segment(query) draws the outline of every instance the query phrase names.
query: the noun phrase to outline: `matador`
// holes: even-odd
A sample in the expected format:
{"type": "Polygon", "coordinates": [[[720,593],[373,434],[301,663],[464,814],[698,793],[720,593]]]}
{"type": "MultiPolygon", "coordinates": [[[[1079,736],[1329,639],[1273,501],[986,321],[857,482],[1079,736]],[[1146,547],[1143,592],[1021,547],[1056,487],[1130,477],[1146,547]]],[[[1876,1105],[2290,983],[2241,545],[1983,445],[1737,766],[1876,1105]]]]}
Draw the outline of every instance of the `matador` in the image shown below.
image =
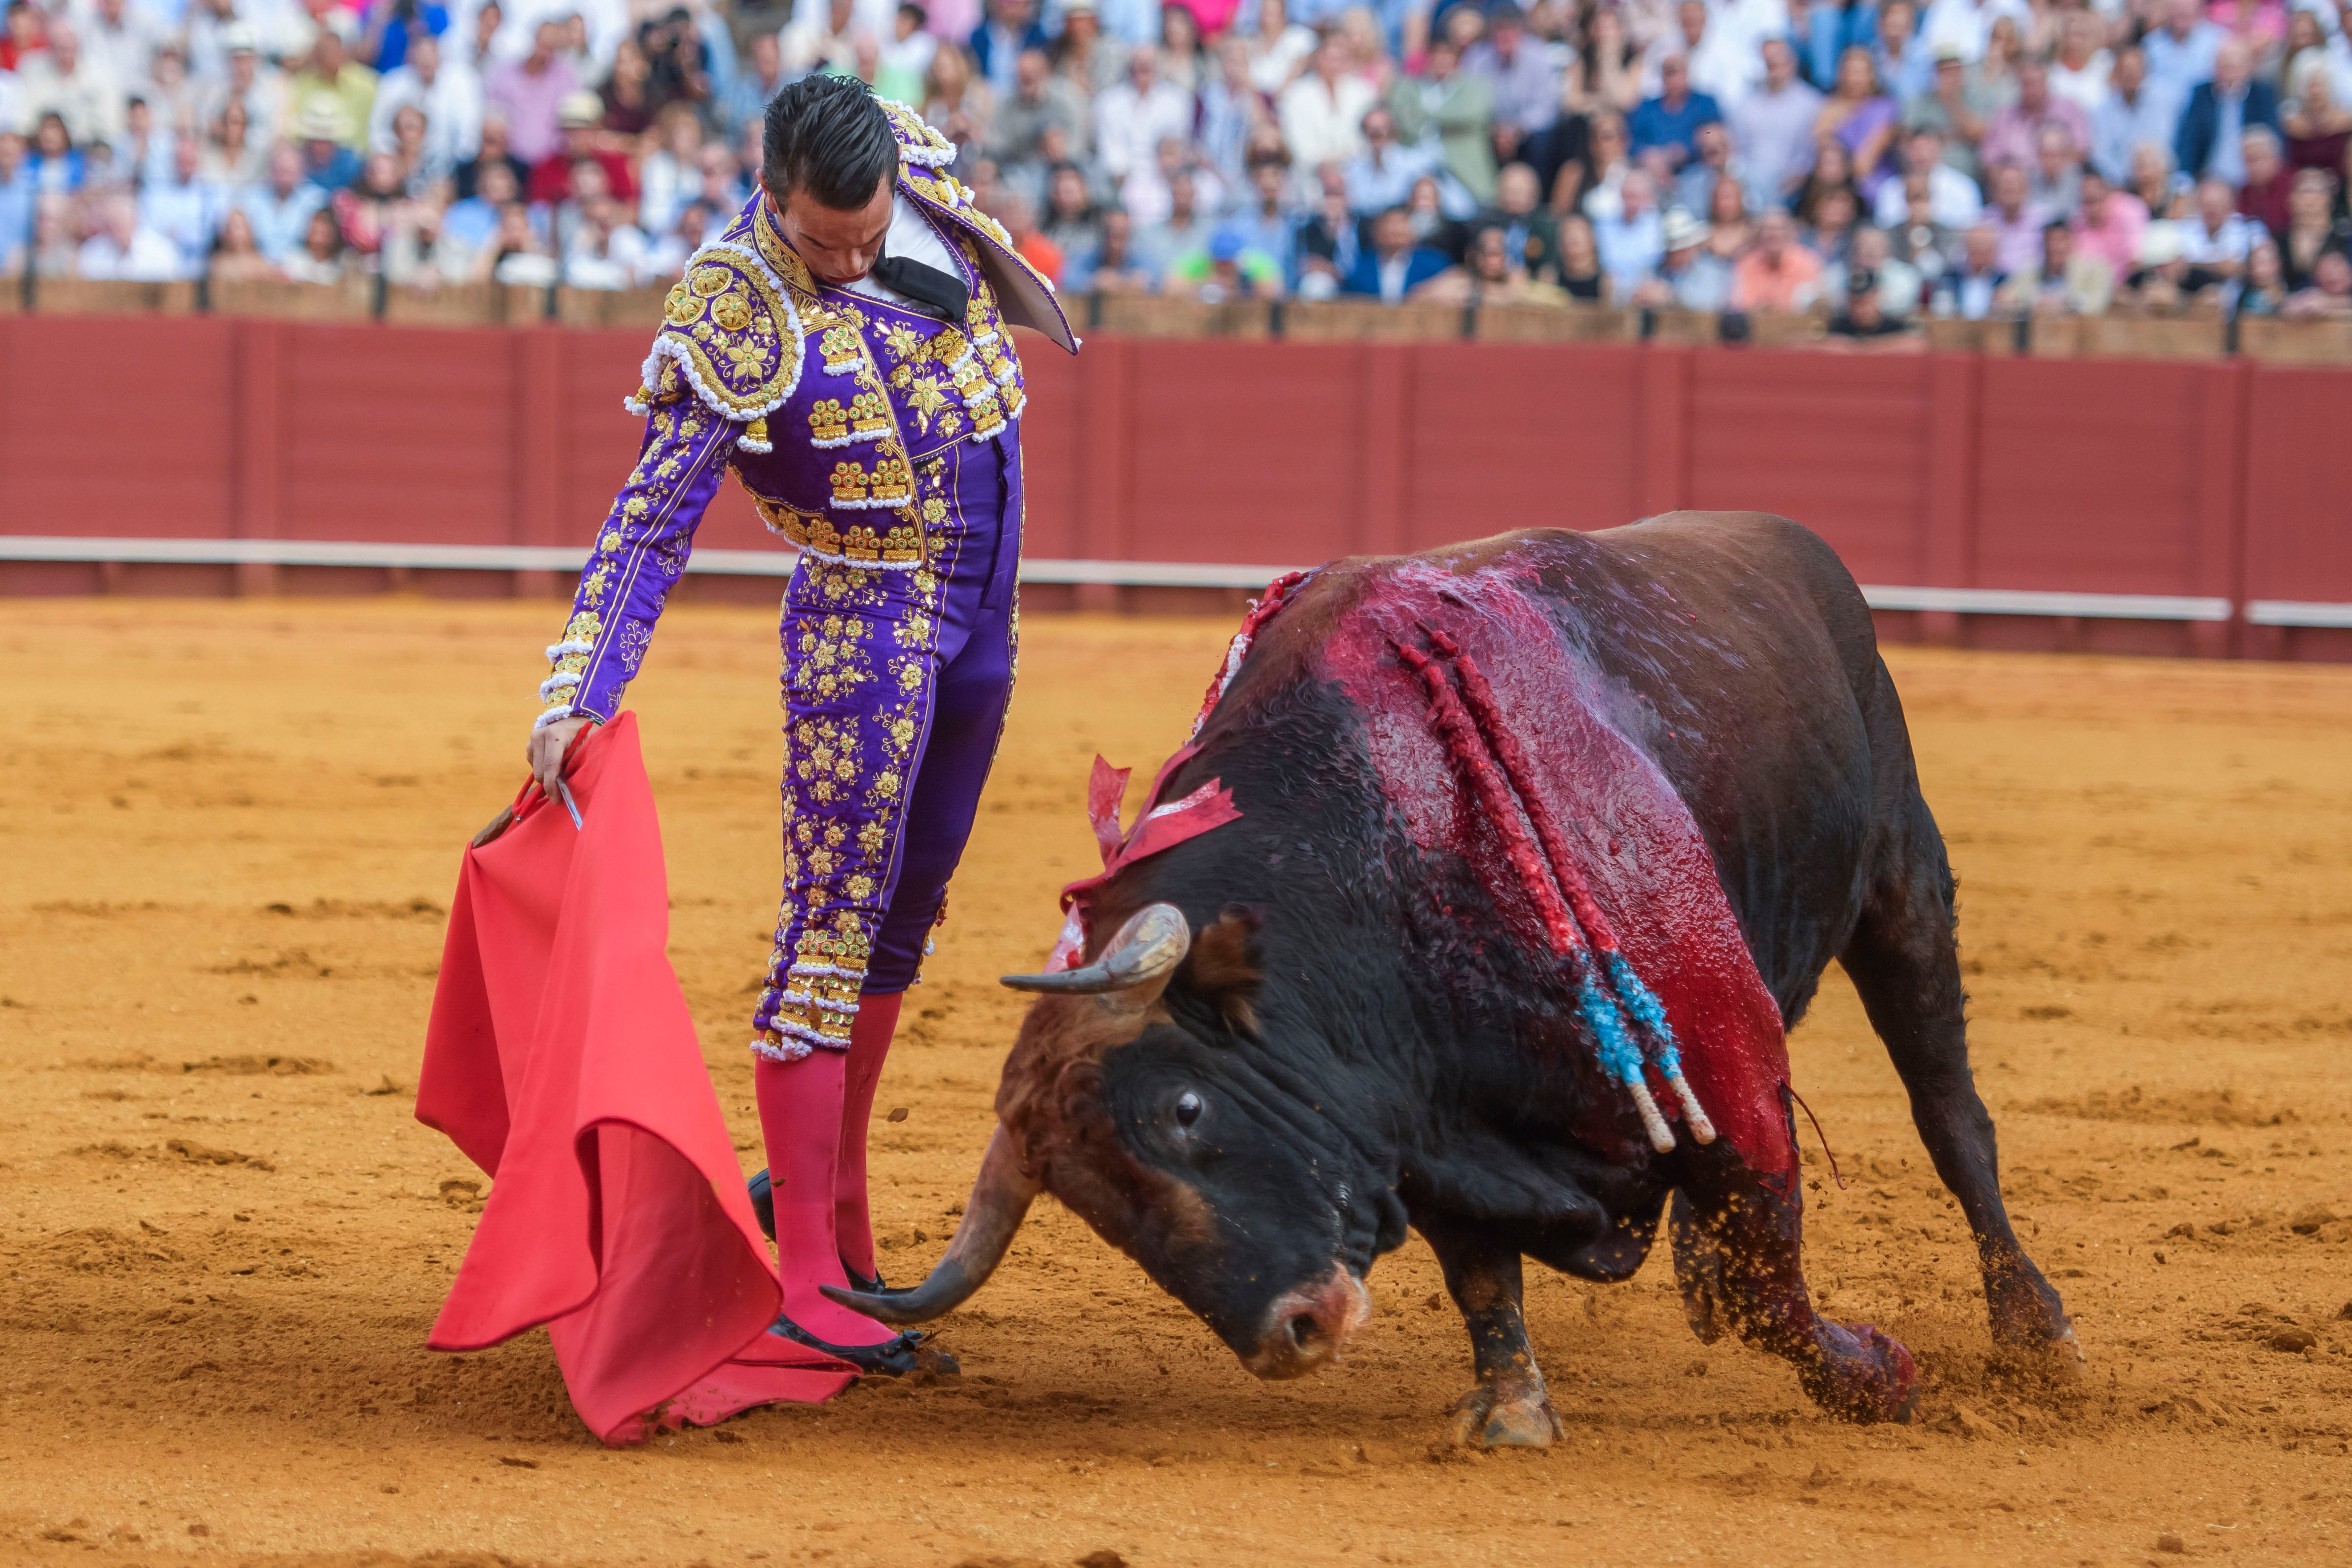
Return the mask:
{"type": "Polygon", "coordinates": [[[547,676],[529,752],[541,787],[554,789],[566,747],[582,727],[614,715],[725,469],[731,469],[763,520],[800,552],[782,604],[783,889],[773,948],[752,1020],[756,1095],[770,1166],[783,1311],[774,1331],[877,1373],[898,1375],[919,1364],[915,1341],[824,1299],[819,1284],[877,1288],[866,1186],[866,1127],[905,990],[913,983],[971,825],[1006,712],[1016,661],[1023,380],[1009,326],[1031,327],[1069,352],[1078,346],[1051,287],[948,171],[957,150],[911,111],[845,78],[812,77],[786,87],[766,110],[761,187],[729,226],[686,264],[629,408],[647,417],[640,459],[600,531],[547,676]]]}

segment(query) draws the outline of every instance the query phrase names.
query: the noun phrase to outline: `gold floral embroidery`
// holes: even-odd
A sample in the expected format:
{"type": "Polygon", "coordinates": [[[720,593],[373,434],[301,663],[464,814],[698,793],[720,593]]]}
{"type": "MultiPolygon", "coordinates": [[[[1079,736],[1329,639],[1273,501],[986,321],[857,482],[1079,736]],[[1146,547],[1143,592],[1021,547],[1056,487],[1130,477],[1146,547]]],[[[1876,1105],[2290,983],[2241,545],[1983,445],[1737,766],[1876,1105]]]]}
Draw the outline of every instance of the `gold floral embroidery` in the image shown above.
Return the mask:
{"type": "Polygon", "coordinates": [[[832,497],[835,504],[864,503],[868,497],[868,476],[862,464],[845,460],[835,465],[830,476],[832,497]]]}
{"type": "Polygon", "coordinates": [[[912,384],[907,391],[907,402],[916,413],[922,430],[927,433],[930,430],[934,417],[946,403],[946,394],[935,379],[928,375],[910,378],[912,384]]]}

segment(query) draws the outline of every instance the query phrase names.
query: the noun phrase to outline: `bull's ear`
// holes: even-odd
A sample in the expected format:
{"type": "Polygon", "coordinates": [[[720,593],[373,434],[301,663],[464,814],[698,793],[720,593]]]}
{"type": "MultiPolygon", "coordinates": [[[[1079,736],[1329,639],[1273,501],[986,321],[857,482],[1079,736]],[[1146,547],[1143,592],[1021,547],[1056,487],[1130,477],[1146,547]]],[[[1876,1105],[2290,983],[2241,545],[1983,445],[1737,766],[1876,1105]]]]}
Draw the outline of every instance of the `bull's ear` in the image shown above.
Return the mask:
{"type": "Polygon", "coordinates": [[[1255,1003],[1264,977],[1257,946],[1262,916],[1249,905],[1229,904],[1195,936],[1189,961],[1189,988],[1217,1011],[1228,1028],[1239,1034],[1255,1034],[1257,1028],[1255,1003]]]}

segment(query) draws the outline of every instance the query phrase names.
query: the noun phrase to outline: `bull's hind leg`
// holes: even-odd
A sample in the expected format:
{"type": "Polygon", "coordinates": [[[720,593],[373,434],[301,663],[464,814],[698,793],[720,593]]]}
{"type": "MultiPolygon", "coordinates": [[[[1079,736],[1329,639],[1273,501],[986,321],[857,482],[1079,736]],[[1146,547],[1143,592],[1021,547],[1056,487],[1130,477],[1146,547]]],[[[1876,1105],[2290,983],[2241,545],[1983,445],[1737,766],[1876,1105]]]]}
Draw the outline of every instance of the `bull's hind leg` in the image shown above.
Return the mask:
{"type": "MultiPolygon", "coordinates": [[[[1994,1341],[2004,1347],[2042,1357],[2062,1374],[2078,1370],[2084,1359],[2058,1293],[2018,1242],[2000,1192],[1995,1126],[1974,1085],[1968,1057],[1964,992],[1958,961],[1955,890],[1940,835],[1907,770],[1908,748],[1898,712],[1893,719],[1906,768],[1902,800],[1884,835],[1863,915],[1842,961],[1909,1093],[1915,1124],[1938,1175],[1961,1208],[1977,1244],[1994,1341]]],[[[1882,744],[1874,715],[1874,746],[1882,744]]]]}
{"type": "Polygon", "coordinates": [[[1440,1261],[1450,1295],[1462,1312],[1472,1341],[1478,1385],[1458,1401],[1449,1435],[1454,1443],[1472,1447],[1549,1447],[1562,1432],[1528,1338],[1522,1311],[1521,1256],[1517,1249],[1476,1235],[1424,1232],[1440,1261]]]}
{"type": "Polygon", "coordinates": [[[1710,1343],[1729,1327],[1746,1340],[1794,1364],[1806,1393],[1826,1410],[1859,1422],[1906,1421],[1916,1404],[1919,1380],[1915,1362],[1902,1345],[1868,1323],[1843,1327],[1816,1314],[1801,1269],[1801,1188],[1792,1175],[1788,1196],[1780,1196],[1725,1150],[1694,1172],[1675,1197],[1671,1220],[1674,1262],[1694,1332],[1710,1343]]]}

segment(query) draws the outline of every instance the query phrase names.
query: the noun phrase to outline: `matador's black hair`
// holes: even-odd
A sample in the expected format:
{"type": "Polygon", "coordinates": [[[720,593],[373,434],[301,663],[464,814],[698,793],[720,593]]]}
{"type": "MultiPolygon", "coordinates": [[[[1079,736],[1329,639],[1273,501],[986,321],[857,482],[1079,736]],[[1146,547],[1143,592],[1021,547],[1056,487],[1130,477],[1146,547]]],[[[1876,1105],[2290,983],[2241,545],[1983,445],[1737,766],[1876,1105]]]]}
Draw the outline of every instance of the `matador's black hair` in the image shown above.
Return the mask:
{"type": "Polygon", "coordinates": [[[763,174],[768,192],[781,205],[792,193],[804,192],[826,208],[857,211],[872,201],[880,184],[897,175],[898,146],[887,117],[868,88],[854,78],[819,74],[806,77],[783,88],[766,106],[763,128],[763,174]]]}

